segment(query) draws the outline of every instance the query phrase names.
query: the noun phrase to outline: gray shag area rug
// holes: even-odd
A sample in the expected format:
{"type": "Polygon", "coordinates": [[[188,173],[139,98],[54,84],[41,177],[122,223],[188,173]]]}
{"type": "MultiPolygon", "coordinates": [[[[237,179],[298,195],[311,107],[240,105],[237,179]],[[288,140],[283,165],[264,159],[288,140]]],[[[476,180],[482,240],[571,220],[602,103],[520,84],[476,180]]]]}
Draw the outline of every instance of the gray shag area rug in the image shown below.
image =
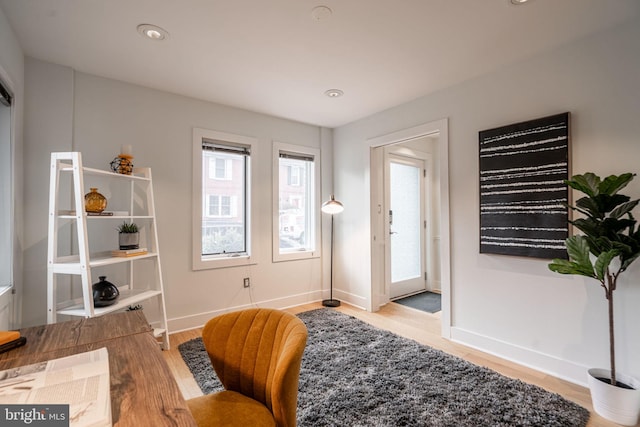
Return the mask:
{"type": "MultiPolygon", "coordinates": [[[[475,427],[502,426],[586,426],[590,413],[584,408],[542,388],[509,378],[489,369],[475,365],[456,357],[372,326],[355,318],[330,309],[324,308],[298,314],[310,330],[300,372],[298,403],[298,426],[471,426],[475,427]]],[[[204,394],[223,389],[208,360],[201,338],[180,344],[179,350],[204,394]]]]}

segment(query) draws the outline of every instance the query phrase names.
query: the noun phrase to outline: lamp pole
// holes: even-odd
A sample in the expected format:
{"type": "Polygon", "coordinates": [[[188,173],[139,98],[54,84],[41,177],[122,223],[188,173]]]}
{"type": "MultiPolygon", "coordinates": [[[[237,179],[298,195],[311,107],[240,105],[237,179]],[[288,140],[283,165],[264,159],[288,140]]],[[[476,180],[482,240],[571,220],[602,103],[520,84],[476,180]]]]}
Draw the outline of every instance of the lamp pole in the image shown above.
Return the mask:
{"type": "Polygon", "coordinates": [[[339,201],[335,200],[334,196],[332,195],[329,201],[325,202],[322,206],[322,211],[326,213],[331,214],[331,239],[330,252],[331,250],[330,259],[330,299],[326,299],[322,301],[323,306],[330,307],[338,307],[342,303],[338,300],[333,298],[333,260],[334,238],[334,214],[339,213],[343,211],[343,205],[339,201]]]}

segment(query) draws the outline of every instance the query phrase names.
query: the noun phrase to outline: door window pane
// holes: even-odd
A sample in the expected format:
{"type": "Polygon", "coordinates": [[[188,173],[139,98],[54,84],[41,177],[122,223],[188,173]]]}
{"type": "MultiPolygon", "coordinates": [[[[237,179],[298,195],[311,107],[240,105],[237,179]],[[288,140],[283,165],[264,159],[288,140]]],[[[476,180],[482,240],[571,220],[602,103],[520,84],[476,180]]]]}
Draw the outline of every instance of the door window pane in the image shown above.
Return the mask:
{"type": "Polygon", "coordinates": [[[422,255],[421,244],[421,229],[420,184],[420,177],[421,169],[414,166],[390,162],[390,208],[392,212],[391,234],[391,281],[396,282],[421,276],[421,259],[422,255]]]}

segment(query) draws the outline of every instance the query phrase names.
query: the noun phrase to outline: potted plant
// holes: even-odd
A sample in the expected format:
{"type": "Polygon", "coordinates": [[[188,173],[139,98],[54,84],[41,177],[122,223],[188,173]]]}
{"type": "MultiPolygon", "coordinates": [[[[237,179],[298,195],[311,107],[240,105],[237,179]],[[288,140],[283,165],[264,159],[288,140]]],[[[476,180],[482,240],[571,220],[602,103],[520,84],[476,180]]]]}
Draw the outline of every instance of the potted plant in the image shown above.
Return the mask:
{"type": "Polygon", "coordinates": [[[139,249],[139,231],[138,226],[134,223],[129,223],[125,222],[118,227],[119,237],[119,249],[122,250],[139,249]]]}
{"type": "Polygon", "coordinates": [[[608,305],[609,343],[610,369],[590,369],[588,379],[594,408],[597,413],[606,418],[623,425],[636,425],[640,411],[640,382],[633,378],[616,372],[615,359],[614,316],[613,296],[620,276],[640,255],[640,230],[636,229],[636,221],[631,212],[637,206],[640,200],[632,200],[629,196],[618,194],[634,178],[635,174],[629,173],[608,176],[603,180],[592,172],[582,175],[575,175],[564,183],[586,195],[576,201],[574,206],[568,205],[573,210],[581,213],[584,217],[569,222],[584,234],[568,237],[566,244],[569,260],[555,259],[549,264],[549,269],[557,273],[581,275],[592,278],[598,281],[603,289],[608,305]]]}

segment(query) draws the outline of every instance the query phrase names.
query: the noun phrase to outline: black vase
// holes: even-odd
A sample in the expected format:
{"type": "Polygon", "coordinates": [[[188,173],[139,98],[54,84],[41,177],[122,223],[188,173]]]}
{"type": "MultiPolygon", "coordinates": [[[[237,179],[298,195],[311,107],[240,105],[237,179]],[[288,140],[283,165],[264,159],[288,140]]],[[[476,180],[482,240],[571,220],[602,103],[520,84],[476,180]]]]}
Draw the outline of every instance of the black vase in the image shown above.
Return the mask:
{"type": "Polygon", "coordinates": [[[119,296],[119,291],[117,287],[110,282],[106,281],[106,276],[99,276],[100,281],[92,285],[94,305],[94,307],[103,307],[108,306],[114,304],[117,300],[119,296]]]}

